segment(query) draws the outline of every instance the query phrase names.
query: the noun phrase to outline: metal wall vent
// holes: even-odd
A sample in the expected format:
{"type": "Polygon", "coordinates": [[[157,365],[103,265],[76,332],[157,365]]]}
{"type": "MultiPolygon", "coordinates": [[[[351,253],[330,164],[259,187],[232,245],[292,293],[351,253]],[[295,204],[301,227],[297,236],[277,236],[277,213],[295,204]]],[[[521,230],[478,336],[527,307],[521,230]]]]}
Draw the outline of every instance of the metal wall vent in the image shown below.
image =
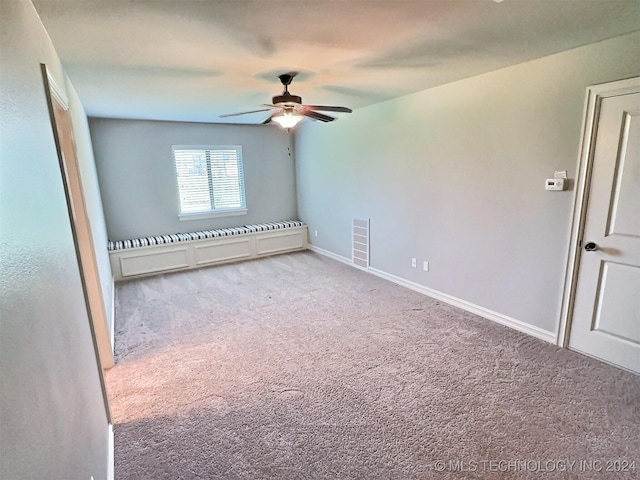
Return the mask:
{"type": "Polygon", "coordinates": [[[358,217],[354,217],[352,223],[352,260],[355,265],[364,268],[368,268],[370,259],[369,230],[370,222],[369,218],[358,217]]]}

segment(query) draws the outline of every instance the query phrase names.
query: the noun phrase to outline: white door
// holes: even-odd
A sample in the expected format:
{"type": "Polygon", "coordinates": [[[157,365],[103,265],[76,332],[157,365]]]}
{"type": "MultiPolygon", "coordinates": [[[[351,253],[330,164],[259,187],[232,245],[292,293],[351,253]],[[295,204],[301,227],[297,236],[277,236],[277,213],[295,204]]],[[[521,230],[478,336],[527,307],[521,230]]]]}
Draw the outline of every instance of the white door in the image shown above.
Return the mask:
{"type": "Polygon", "coordinates": [[[579,264],[569,342],[570,348],[640,374],[640,80],[622,82],[628,88],[601,87],[593,100],[593,110],[587,130],[591,140],[587,154],[586,185],[587,203],[583,232],[580,243],[579,264]]]}

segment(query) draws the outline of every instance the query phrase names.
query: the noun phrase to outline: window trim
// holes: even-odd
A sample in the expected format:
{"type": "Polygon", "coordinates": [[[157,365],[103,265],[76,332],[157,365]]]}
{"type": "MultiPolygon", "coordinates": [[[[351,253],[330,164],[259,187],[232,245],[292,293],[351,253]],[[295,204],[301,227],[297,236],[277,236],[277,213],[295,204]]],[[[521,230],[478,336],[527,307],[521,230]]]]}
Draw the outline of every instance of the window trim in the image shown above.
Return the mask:
{"type": "Polygon", "coordinates": [[[221,217],[246,215],[249,211],[245,208],[239,208],[237,209],[231,209],[206,212],[182,213],[178,215],[179,220],[182,221],[200,220],[205,219],[221,217]]]}
{"type": "MultiPolygon", "coordinates": [[[[246,197],[246,186],[244,174],[244,162],[242,149],[242,145],[172,145],[172,160],[174,168],[174,174],[176,189],[176,195],[178,214],[178,219],[182,221],[201,220],[211,218],[246,215],[248,211],[246,197]],[[239,207],[195,212],[183,212],[180,195],[180,190],[177,166],[175,152],[180,150],[205,151],[228,150],[235,150],[237,153],[237,158],[241,168],[238,170],[242,173],[241,184],[241,198],[243,201],[243,205],[239,207]]],[[[209,179],[211,174],[208,171],[209,179]]]]}

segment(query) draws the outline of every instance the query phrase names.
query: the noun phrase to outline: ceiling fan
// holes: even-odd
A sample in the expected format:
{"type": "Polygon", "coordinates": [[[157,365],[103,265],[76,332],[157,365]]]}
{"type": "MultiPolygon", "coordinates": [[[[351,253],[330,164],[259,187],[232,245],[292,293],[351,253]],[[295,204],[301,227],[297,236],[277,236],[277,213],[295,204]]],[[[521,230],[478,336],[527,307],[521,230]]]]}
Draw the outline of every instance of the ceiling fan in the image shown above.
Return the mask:
{"type": "Polygon", "coordinates": [[[353,113],[350,108],[335,106],[309,105],[303,105],[301,96],[292,95],[287,89],[298,72],[290,72],[290,73],[279,75],[279,78],[284,87],[283,94],[272,97],[272,104],[264,104],[265,108],[251,111],[222,115],[218,118],[223,118],[255,113],[262,112],[273,112],[269,116],[262,124],[268,124],[272,122],[276,122],[282,127],[288,129],[295,127],[298,123],[306,117],[324,122],[331,122],[337,118],[317,112],[322,111],[348,113],[353,113]]]}

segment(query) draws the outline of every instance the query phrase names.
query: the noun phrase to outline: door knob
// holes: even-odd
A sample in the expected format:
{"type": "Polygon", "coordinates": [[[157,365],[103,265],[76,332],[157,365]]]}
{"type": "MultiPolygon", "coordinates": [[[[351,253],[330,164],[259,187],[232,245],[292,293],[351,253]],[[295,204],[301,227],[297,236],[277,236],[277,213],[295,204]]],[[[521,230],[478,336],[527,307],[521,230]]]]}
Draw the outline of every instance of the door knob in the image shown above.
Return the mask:
{"type": "Polygon", "coordinates": [[[594,251],[598,250],[598,245],[593,242],[589,242],[584,247],[586,251],[594,251]]]}

